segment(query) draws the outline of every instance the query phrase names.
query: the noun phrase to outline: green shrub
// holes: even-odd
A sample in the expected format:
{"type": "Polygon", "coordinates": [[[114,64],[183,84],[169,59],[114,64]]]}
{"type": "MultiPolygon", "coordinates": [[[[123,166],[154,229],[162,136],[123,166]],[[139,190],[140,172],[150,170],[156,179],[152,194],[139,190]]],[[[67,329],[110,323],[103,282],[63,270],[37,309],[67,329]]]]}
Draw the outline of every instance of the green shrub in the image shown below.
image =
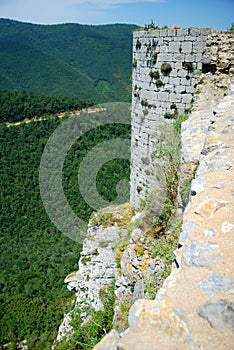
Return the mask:
{"type": "Polygon", "coordinates": [[[86,259],[85,257],[81,259],[82,264],[84,265],[88,264],[86,263],[91,261],[91,257],[87,257],[86,259]]]}
{"type": "Polygon", "coordinates": [[[164,115],[164,118],[167,119],[174,119],[175,118],[175,114],[173,113],[166,112],[164,115]]]}
{"type": "Polygon", "coordinates": [[[158,70],[154,71],[150,71],[149,76],[153,79],[158,79],[160,75],[159,74],[158,70]]]}
{"type": "Polygon", "coordinates": [[[189,62],[184,62],[183,64],[183,68],[187,70],[189,72],[193,72],[194,70],[194,68],[193,63],[189,62]]]}
{"type": "Polygon", "coordinates": [[[154,160],[159,160],[156,162],[157,166],[157,178],[158,186],[155,190],[155,194],[153,191],[145,197],[144,210],[146,214],[146,221],[153,226],[160,226],[166,229],[167,223],[175,211],[178,192],[180,155],[180,140],[181,124],[188,116],[178,116],[173,114],[174,121],[173,124],[168,124],[160,128],[160,134],[159,142],[153,156],[154,160]]]}
{"type": "Polygon", "coordinates": [[[195,70],[194,74],[195,73],[197,75],[201,75],[202,71],[201,73],[201,70],[195,70]]]}
{"type": "Polygon", "coordinates": [[[165,75],[169,75],[172,69],[171,65],[168,63],[164,62],[161,66],[161,72],[165,75]]]}
{"type": "Polygon", "coordinates": [[[100,297],[103,303],[103,310],[95,311],[92,307],[86,308],[78,308],[78,305],[72,315],[72,325],[74,332],[70,339],[64,339],[61,343],[56,346],[56,350],[72,350],[76,349],[81,350],[91,350],[101,339],[104,336],[112,329],[112,323],[114,312],[114,286],[111,286],[106,289],[100,290],[100,297]],[[88,317],[88,321],[84,322],[81,316],[84,312],[88,317]]]}
{"type": "Polygon", "coordinates": [[[158,81],[157,79],[155,83],[157,87],[160,87],[164,85],[164,84],[159,78],[158,81]]]}
{"type": "Polygon", "coordinates": [[[137,191],[139,194],[142,190],[142,187],[141,186],[137,186],[137,191]]]}
{"type": "Polygon", "coordinates": [[[136,251],[138,255],[143,256],[144,254],[144,247],[141,245],[139,245],[136,247],[136,251]]]}
{"type": "Polygon", "coordinates": [[[156,64],[158,56],[158,53],[155,52],[153,55],[152,63],[155,64],[156,64]]]}
{"type": "Polygon", "coordinates": [[[145,24],[144,30],[145,29],[146,30],[155,29],[159,29],[159,26],[154,24],[153,20],[152,19],[150,24],[145,24]]]}
{"type": "Polygon", "coordinates": [[[137,39],[136,45],[136,49],[140,49],[141,47],[141,43],[139,39],[137,39]]]}
{"type": "Polygon", "coordinates": [[[91,220],[91,224],[94,226],[98,226],[103,225],[105,228],[113,223],[113,214],[111,213],[103,213],[99,212],[93,216],[91,220]]]}
{"type": "Polygon", "coordinates": [[[141,105],[145,107],[147,107],[149,105],[147,100],[141,100],[141,105]]]}

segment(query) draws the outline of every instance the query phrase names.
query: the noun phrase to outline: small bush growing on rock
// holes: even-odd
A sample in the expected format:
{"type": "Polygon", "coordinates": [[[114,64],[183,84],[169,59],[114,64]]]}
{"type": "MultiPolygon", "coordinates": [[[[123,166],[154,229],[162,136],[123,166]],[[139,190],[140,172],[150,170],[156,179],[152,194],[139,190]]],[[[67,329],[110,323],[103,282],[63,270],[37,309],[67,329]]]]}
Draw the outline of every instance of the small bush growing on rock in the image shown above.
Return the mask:
{"type": "Polygon", "coordinates": [[[143,107],[147,107],[149,105],[147,100],[141,100],[141,104],[143,107]]]}
{"type": "Polygon", "coordinates": [[[152,63],[155,64],[156,64],[158,55],[159,54],[155,52],[153,55],[152,63]]]}
{"type": "Polygon", "coordinates": [[[157,79],[155,83],[157,87],[160,87],[164,85],[164,84],[159,78],[158,81],[157,79]]]}
{"type": "Polygon", "coordinates": [[[139,194],[142,190],[142,187],[141,186],[137,186],[137,191],[139,194]]]}
{"type": "Polygon", "coordinates": [[[139,39],[137,39],[136,45],[136,49],[140,49],[141,47],[141,43],[139,39]]]}
{"type": "Polygon", "coordinates": [[[85,257],[81,259],[82,264],[84,265],[88,264],[86,263],[91,261],[91,257],[87,257],[86,259],[85,257]]]}
{"type": "Polygon", "coordinates": [[[150,24],[145,24],[144,30],[145,28],[145,30],[156,29],[160,29],[158,25],[155,25],[155,24],[152,19],[150,24]]]}
{"type": "Polygon", "coordinates": [[[134,59],[133,64],[132,64],[135,69],[137,66],[137,61],[138,60],[134,59]]]}
{"type": "Polygon", "coordinates": [[[201,70],[195,70],[194,74],[195,73],[197,75],[201,75],[202,71],[201,73],[201,70]]]}
{"type": "Polygon", "coordinates": [[[168,63],[163,63],[161,66],[161,72],[165,75],[169,75],[172,69],[171,65],[168,63]]]}
{"type": "Polygon", "coordinates": [[[143,256],[144,254],[144,247],[141,245],[139,245],[136,247],[136,251],[138,255],[143,256]]]}
{"type": "Polygon", "coordinates": [[[184,62],[183,64],[183,68],[187,70],[189,72],[193,72],[194,70],[194,68],[193,63],[189,62],[184,62]]]}
{"type": "Polygon", "coordinates": [[[158,182],[158,186],[155,190],[155,193],[151,192],[145,200],[145,205],[146,219],[149,224],[151,221],[151,226],[158,226],[165,229],[170,218],[174,212],[177,199],[179,175],[178,172],[180,160],[180,137],[181,125],[184,120],[186,120],[187,116],[177,116],[173,114],[174,123],[166,125],[165,127],[161,127],[160,131],[161,133],[158,145],[154,153],[154,161],[156,161],[158,182]]]}
{"type": "Polygon", "coordinates": [[[176,114],[167,112],[164,114],[164,118],[167,119],[174,119],[175,115],[176,114]]]}
{"type": "Polygon", "coordinates": [[[103,225],[105,227],[110,225],[113,224],[113,219],[114,219],[112,214],[110,213],[99,213],[95,215],[94,216],[91,220],[91,224],[95,226],[98,226],[103,225]]]}
{"type": "Polygon", "coordinates": [[[114,312],[114,304],[115,300],[114,293],[114,285],[100,291],[100,297],[102,301],[103,305],[103,310],[96,311],[91,307],[80,307],[76,304],[76,308],[72,314],[72,320],[71,324],[73,328],[74,332],[72,336],[68,339],[66,338],[60,343],[56,346],[56,350],[71,350],[75,349],[84,350],[91,350],[101,339],[108,332],[112,329],[112,323],[114,312]],[[82,314],[88,315],[88,321],[84,322],[82,314]]]}
{"type": "Polygon", "coordinates": [[[158,70],[154,71],[150,71],[149,76],[153,79],[158,79],[159,78],[159,74],[158,70]]]}

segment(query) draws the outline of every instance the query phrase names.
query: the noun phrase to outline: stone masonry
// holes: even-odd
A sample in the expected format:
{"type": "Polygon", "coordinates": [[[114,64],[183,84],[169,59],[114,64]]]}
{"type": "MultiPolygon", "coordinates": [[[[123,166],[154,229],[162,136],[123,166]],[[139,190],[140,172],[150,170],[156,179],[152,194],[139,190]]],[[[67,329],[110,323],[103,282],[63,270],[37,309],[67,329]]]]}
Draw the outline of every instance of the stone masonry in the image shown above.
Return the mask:
{"type": "MultiPolygon", "coordinates": [[[[203,29],[189,28],[187,29],[172,29],[160,30],[138,31],[134,32],[133,39],[133,82],[132,105],[132,135],[131,158],[131,206],[138,208],[141,198],[144,198],[150,188],[151,193],[152,191],[157,171],[157,164],[153,159],[153,155],[157,146],[160,133],[160,127],[166,123],[172,122],[174,114],[182,114],[190,110],[196,88],[200,80],[200,75],[204,66],[204,62],[207,64],[205,69],[209,70],[209,60],[206,59],[204,54],[208,38],[217,31],[210,29],[203,29]]],[[[217,50],[212,52],[214,65],[216,62],[217,50]]]]}

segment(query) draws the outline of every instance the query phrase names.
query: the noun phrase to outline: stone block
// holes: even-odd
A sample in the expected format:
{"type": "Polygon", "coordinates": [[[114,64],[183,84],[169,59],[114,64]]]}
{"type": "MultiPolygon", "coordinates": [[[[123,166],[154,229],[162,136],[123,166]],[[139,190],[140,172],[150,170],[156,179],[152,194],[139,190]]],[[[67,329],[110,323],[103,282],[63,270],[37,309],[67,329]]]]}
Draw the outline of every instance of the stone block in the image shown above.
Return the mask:
{"type": "Polygon", "coordinates": [[[185,62],[189,62],[192,63],[196,61],[196,56],[194,54],[188,53],[190,54],[186,54],[185,57],[185,62]]]}
{"type": "Polygon", "coordinates": [[[174,92],[174,85],[166,84],[165,83],[164,90],[166,92],[170,92],[168,93],[174,92]]]}
{"type": "Polygon", "coordinates": [[[175,37],[177,33],[175,29],[170,29],[166,32],[168,32],[168,37],[175,37]]]}
{"type": "Polygon", "coordinates": [[[181,46],[183,54],[184,53],[191,53],[192,49],[192,42],[186,41],[188,42],[182,42],[181,46]]]}
{"type": "Polygon", "coordinates": [[[200,30],[199,28],[189,28],[189,33],[192,37],[196,37],[200,36],[201,31],[200,30]]]}
{"type": "Polygon", "coordinates": [[[181,80],[180,77],[176,76],[178,77],[173,78],[175,77],[169,77],[169,84],[176,86],[177,86],[181,84],[181,80]]]}
{"type": "Polygon", "coordinates": [[[190,94],[194,94],[196,92],[196,88],[193,86],[186,86],[186,92],[190,94]]]}
{"type": "Polygon", "coordinates": [[[181,97],[182,95],[174,93],[171,93],[169,97],[169,101],[173,103],[177,103],[181,102],[181,97]]]}
{"type": "Polygon", "coordinates": [[[164,44],[162,45],[161,45],[160,49],[161,53],[168,53],[168,46],[164,44]]]}
{"type": "Polygon", "coordinates": [[[135,31],[133,34],[133,38],[137,40],[137,38],[141,38],[145,37],[145,31],[135,31]]]}
{"type": "Polygon", "coordinates": [[[176,62],[175,65],[175,69],[180,70],[178,69],[182,69],[182,62],[176,62]]]}
{"type": "Polygon", "coordinates": [[[180,46],[180,42],[177,42],[173,41],[169,43],[169,52],[172,53],[179,53],[180,46]]]}
{"type": "Polygon", "coordinates": [[[211,295],[209,296],[214,296],[216,292],[218,292],[222,291],[226,292],[234,287],[234,283],[229,279],[219,274],[212,273],[214,274],[209,275],[205,281],[197,282],[194,284],[200,287],[204,293],[211,295]]]}
{"type": "Polygon", "coordinates": [[[189,31],[189,29],[187,28],[183,29],[177,29],[176,33],[176,37],[183,37],[188,35],[189,31]]]}
{"type": "Polygon", "coordinates": [[[167,92],[159,92],[158,95],[158,100],[163,101],[168,101],[169,95],[169,93],[167,92]]]}
{"type": "Polygon", "coordinates": [[[222,258],[216,255],[215,255],[220,249],[218,245],[211,242],[197,241],[192,241],[186,245],[184,251],[183,250],[183,255],[188,265],[192,266],[201,267],[211,267],[215,265],[215,264],[222,258]]]}
{"type": "Polygon", "coordinates": [[[185,78],[188,73],[187,70],[183,69],[179,69],[181,70],[178,70],[178,77],[183,78],[185,78]]]}
{"type": "Polygon", "coordinates": [[[198,39],[194,36],[190,35],[187,36],[185,36],[185,41],[192,42],[198,39]]]}
{"type": "Polygon", "coordinates": [[[182,102],[185,103],[190,103],[192,100],[192,94],[183,94],[181,95],[182,97],[182,102]]]}
{"type": "Polygon", "coordinates": [[[168,35],[168,30],[158,30],[160,38],[161,37],[167,37],[168,35]]]}
{"type": "Polygon", "coordinates": [[[177,76],[177,69],[173,68],[174,64],[175,63],[170,63],[171,67],[172,67],[172,71],[170,73],[170,77],[176,78],[177,76]]]}
{"type": "Polygon", "coordinates": [[[185,93],[186,91],[186,87],[182,85],[176,85],[175,88],[175,93],[178,94],[185,93]]]}
{"type": "Polygon", "coordinates": [[[204,49],[205,43],[206,42],[201,41],[203,42],[199,41],[195,41],[193,44],[193,52],[198,53],[202,53],[204,49]]]}
{"type": "Polygon", "coordinates": [[[222,299],[218,299],[220,300],[210,301],[206,302],[205,304],[201,305],[197,311],[198,315],[203,318],[209,323],[211,327],[218,330],[222,333],[224,331],[226,327],[230,327],[233,333],[234,331],[234,303],[228,300],[222,299]]]}
{"type": "Polygon", "coordinates": [[[191,86],[191,82],[189,81],[192,79],[181,78],[181,84],[187,86],[191,86]]]}
{"type": "Polygon", "coordinates": [[[163,53],[159,54],[157,58],[157,62],[168,62],[172,61],[172,54],[170,53],[163,53]]]}
{"type": "Polygon", "coordinates": [[[170,77],[166,76],[161,76],[161,80],[163,83],[164,84],[168,84],[170,80],[170,77]]]}
{"type": "Polygon", "coordinates": [[[178,54],[174,54],[173,58],[174,62],[184,62],[185,60],[185,54],[184,53],[180,53],[178,54]]]}

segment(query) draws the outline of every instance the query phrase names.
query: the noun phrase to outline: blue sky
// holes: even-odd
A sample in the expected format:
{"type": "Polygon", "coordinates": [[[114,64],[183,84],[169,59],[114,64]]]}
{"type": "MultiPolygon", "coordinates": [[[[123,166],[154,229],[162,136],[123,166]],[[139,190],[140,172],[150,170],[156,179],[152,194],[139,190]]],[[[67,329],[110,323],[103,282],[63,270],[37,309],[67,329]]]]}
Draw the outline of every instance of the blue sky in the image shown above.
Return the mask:
{"type": "Polygon", "coordinates": [[[45,24],[65,23],[70,22],[85,24],[129,23],[131,23],[143,26],[153,21],[160,26],[167,25],[170,27],[174,24],[183,27],[210,27],[223,30],[229,28],[234,19],[234,0],[148,0],[146,1],[134,0],[40,0],[0,0],[0,17],[5,18],[9,18],[26,22],[45,24]]]}

